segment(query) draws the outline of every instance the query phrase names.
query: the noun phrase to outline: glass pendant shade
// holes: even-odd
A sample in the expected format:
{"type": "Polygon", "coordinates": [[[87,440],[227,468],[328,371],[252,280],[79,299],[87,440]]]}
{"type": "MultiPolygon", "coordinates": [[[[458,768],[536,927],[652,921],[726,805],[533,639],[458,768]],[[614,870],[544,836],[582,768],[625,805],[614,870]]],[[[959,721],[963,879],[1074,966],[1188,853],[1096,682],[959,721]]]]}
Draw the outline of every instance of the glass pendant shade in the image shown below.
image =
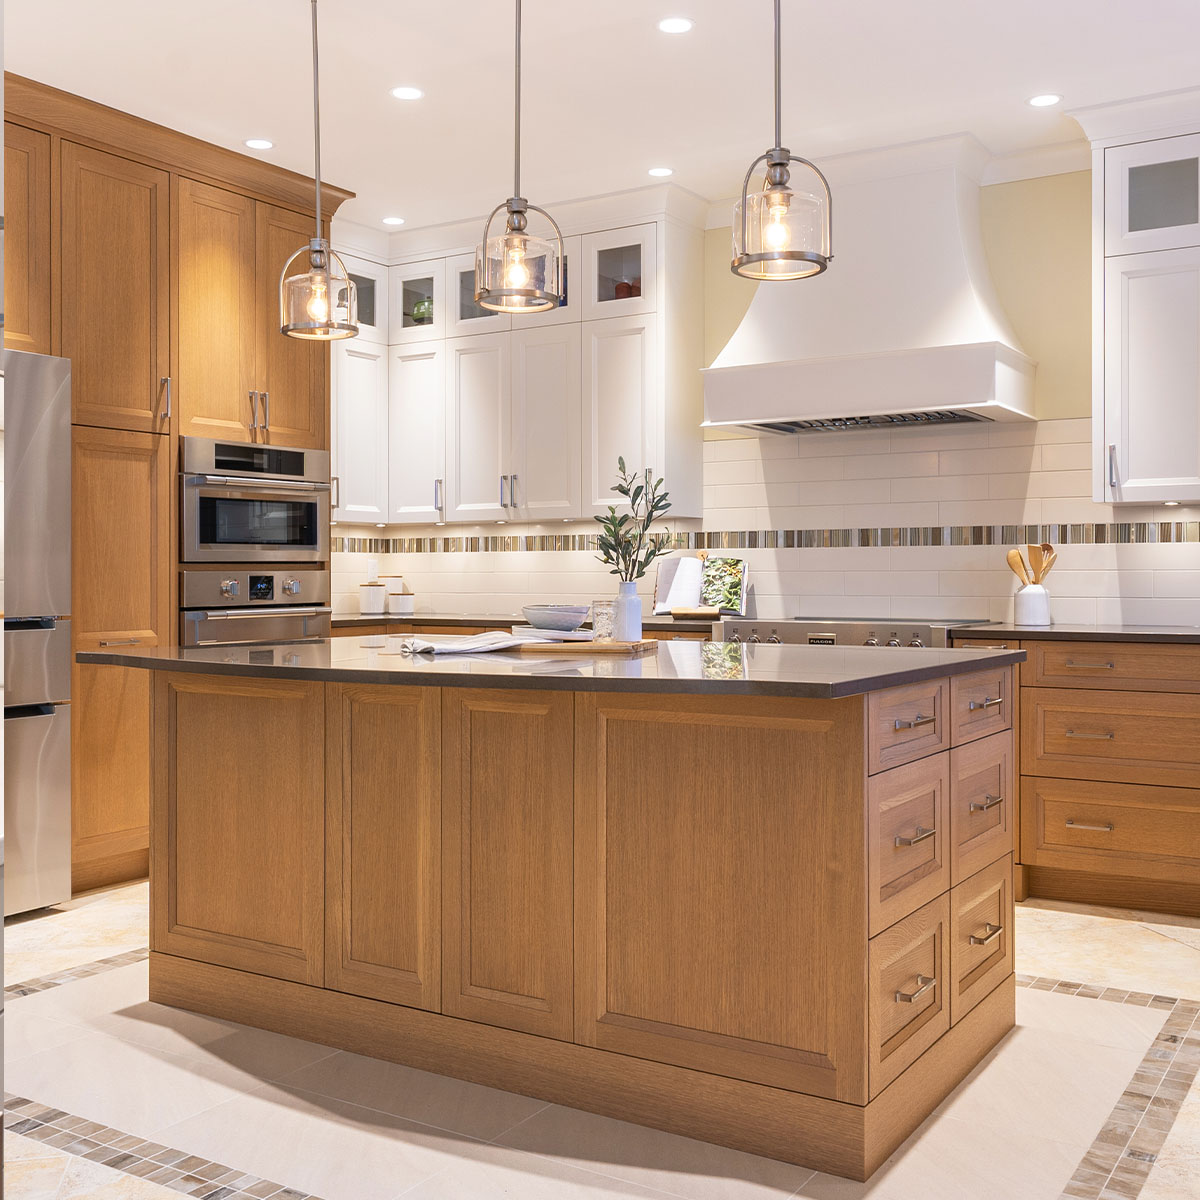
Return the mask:
{"type": "Polygon", "coordinates": [[[284,267],[280,279],[281,333],[303,339],[330,341],[356,336],[358,332],[356,288],[339,256],[325,245],[314,245],[296,252],[284,267]],[[300,255],[308,255],[308,270],[289,276],[287,272],[300,255]]]}
{"type": "Polygon", "coordinates": [[[489,237],[486,228],[484,239],[476,252],[476,301],[480,306],[497,312],[528,313],[543,311],[559,306],[562,294],[562,240],[555,224],[553,238],[542,238],[514,228],[510,219],[504,234],[489,237]]]}
{"type": "Polygon", "coordinates": [[[803,278],[824,272],[831,257],[829,207],[829,194],[822,177],[814,176],[815,187],[810,190],[793,186],[789,183],[765,186],[762,191],[745,191],[735,206],[733,217],[733,252],[732,271],[744,277],[760,280],[787,280],[803,278]]]}

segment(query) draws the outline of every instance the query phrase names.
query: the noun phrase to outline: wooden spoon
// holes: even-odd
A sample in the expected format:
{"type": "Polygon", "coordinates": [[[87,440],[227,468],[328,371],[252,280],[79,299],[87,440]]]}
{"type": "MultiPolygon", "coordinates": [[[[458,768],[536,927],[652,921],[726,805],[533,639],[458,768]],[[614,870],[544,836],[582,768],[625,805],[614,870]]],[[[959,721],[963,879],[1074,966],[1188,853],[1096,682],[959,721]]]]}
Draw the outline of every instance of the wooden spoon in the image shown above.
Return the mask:
{"type": "Polygon", "coordinates": [[[1037,585],[1042,578],[1043,552],[1040,544],[1030,544],[1026,546],[1032,582],[1037,585]]]}
{"type": "Polygon", "coordinates": [[[1041,548],[1044,555],[1040,578],[1044,580],[1050,572],[1057,558],[1057,553],[1051,544],[1047,543],[1042,543],[1041,548]]]}
{"type": "Polygon", "coordinates": [[[1006,560],[1010,568],[1022,583],[1028,587],[1030,581],[1026,566],[1019,549],[1014,547],[1007,553],[1006,560]]]}

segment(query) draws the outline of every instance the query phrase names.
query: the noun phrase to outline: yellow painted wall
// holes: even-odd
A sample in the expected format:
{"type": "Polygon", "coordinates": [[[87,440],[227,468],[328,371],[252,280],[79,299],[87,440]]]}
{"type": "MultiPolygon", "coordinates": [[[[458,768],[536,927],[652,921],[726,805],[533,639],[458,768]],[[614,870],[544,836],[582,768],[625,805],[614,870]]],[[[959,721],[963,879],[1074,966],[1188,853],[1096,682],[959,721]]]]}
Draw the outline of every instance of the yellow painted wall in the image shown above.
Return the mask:
{"type": "MultiPolygon", "coordinates": [[[[997,295],[1025,351],[1037,362],[1035,400],[1037,415],[1042,419],[1090,416],[1091,278],[1091,176],[1084,171],[994,185],[981,189],[981,220],[984,243],[997,295]]],[[[720,228],[705,231],[705,365],[712,363],[744,316],[757,285],[730,273],[731,230],[720,228]]]]}

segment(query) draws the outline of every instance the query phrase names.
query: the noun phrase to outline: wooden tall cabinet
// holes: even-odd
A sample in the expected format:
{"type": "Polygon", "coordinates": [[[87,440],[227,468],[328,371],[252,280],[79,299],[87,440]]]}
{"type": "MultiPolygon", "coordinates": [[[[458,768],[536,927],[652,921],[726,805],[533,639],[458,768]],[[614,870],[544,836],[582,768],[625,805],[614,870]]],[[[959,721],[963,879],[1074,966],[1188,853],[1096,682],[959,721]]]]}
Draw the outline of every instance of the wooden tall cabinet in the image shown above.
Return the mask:
{"type": "Polygon", "coordinates": [[[4,293],[4,344],[9,349],[47,354],[51,352],[51,233],[50,228],[51,138],[46,134],[6,121],[4,155],[4,216],[5,220],[4,293]]]}

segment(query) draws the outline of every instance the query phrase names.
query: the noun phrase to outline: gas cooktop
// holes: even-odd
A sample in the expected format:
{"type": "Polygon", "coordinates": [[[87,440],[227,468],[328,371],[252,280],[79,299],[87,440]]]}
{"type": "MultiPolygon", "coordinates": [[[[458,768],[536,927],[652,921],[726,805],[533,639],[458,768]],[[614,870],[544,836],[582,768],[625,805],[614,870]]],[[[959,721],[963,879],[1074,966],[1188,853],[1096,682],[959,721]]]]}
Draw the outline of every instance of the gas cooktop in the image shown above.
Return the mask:
{"type": "Polygon", "coordinates": [[[720,622],[720,640],[729,642],[896,647],[900,646],[944,648],[949,644],[948,631],[967,626],[986,626],[989,622],[982,620],[939,620],[929,621],[889,618],[870,619],[813,618],[802,617],[776,620],[729,618],[720,622]]]}

